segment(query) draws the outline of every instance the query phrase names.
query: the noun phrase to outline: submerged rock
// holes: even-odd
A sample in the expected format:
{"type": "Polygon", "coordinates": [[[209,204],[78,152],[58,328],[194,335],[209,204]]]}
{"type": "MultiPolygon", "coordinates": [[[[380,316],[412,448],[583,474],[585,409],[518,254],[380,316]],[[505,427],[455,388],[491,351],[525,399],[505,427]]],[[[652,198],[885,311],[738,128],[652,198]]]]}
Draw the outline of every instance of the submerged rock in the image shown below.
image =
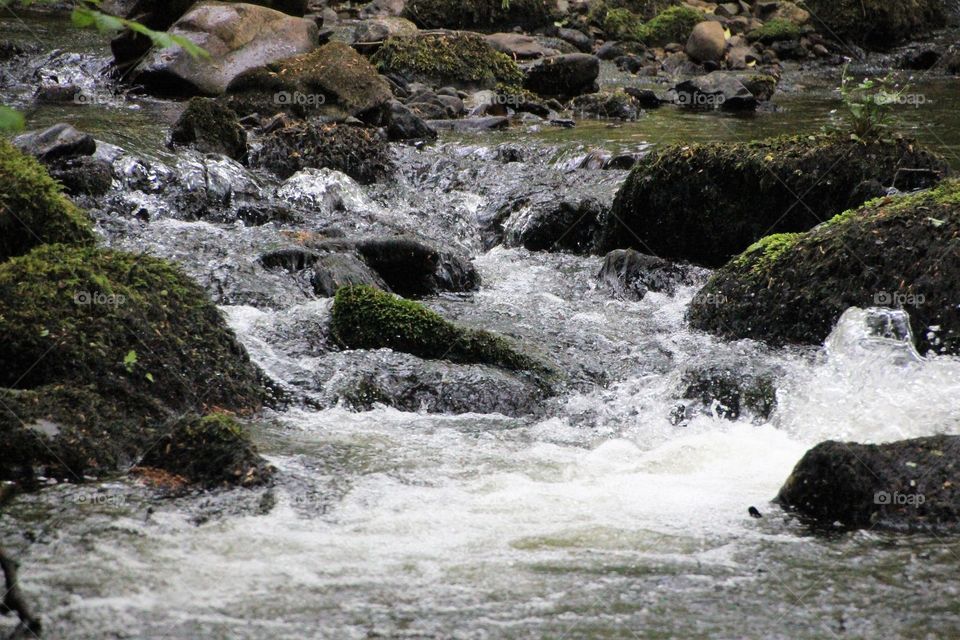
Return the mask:
{"type": "Polygon", "coordinates": [[[534,63],[525,70],[524,87],[540,95],[550,97],[571,97],[599,90],[596,82],[599,74],[599,59],[593,55],[581,53],[575,53],[549,57],[534,63]]]}
{"type": "Polygon", "coordinates": [[[208,52],[211,59],[195,58],[180,47],[156,50],[137,66],[134,74],[135,80],[151,92],[163,95],[221,95],[232,80],[245,71],[276,61],[313,50],[317,45],[318,32],[316,23],[310,20],[293,17],[264,7],[241,3],[226,3],[207,0],[194,6],[170,28],[170,33],[184,37],[208,52]]]}
{"type": "Polygon", "coordinates": [[[33,156],[44,162],[48,162],[65,158],[92,155],[96,150],[96,142],[92,136],[79,131],[69,124],[61,123],[40,131],[26,133],[16,137],[13,141],[13,145],[25,153],[33,156]]]}
{"type": "Polygon", "coordinates": [[[920,352],[960,354],[960,272],[960,248],[956,245],[960,230],[960,181],[951,180],[934,189],[910,195],[874,200],[861,208],[849,211],[806,233],[780,234],[764,238],[717,272],[694,299],[690,309],[691,326],[731,338],[752,338],[776,344],[793,343],[821,344],[845,310],[851,307],[897,306],[908,311],[920,352]]]}
{"type": "Polygon", "coordinates": [[[463,292],[474,290],[479,286],[479,275],[469,260],[453,252],[441,250],[424,242],[408,237],[373,238],[359,241],[355,245],[357,251],[371,268],[378,273],[394,292],[409,297],[432,295],[442,291],[463,292]]]}
{"type": "Polygon", "coordinates": [[[960,485],[957,481],[960,464],[956,453],[960,450],[960,436],[937,435],[877,445],[828,441],[819,444],[804,455],[780,490],[774,502],[819,526],[841,526],[849,528],[883,528],[903,530],[918,530],[944,528],[955,529],[960,523],[960,485]]]}
{"type": "MultiPolygon", "coordinates": [[[[688,368],[682,375],[680,387],[680,398],[696,401],[711,414],[730,420],[738,420],[745,414],[760,422],[767,421],[777,405],[776,390],[776,383],[782,372],[757,367],[742,363],[731,363],[688,368]]],[[[689,417],[691,407],[685,407],[685,415],[689,417]]]]}
{"type": "Polygon", "coordinates": [[[611,289],[617,296],[641,300],[651,291],[673,295],[680,285],[693,285],[699,277],[695,270],[688,265],[674,263],[652,256],[645,255],[630,249],[612,251],[605,256],[601,269],[597,276],[598,282],[611,289]]]}
{"type": "Polygon", "coordinates": [[[720,266],[768,233],[804,231],[859,203],[859,185],[869,178],[905,191],[931,186],[950,172],[945,159],[911,141],[901,139],[863,143],[839,135],[784,138],[737,144],[717,143],[669,146],[651,153],[639,161],[618,193],[603,227],[600,249],[636,248],[670,260],[688,261],[707,266],[720,266]]]}
{"type": "Polygon", "coordinates": [[[204,153],[220,153],[236,160],[242,160],[247,154],[247,134],[238,122],[236,113],[212,99],[196,97],[190,100],[185,110],[177,120],[171,133],[171,145],[189,145],[204,153]]]}
{"type": "Polygon", "coordinates": [[[336,294],[332,315],[332,329],[334,337],[347,349],[375,349],[386,348],[430,359],[437,359],[469,364],[486,364],[516,371],[544,372],[544,366],[518,351],[505,339],[485,331],[461,327],[449,322],[423,305],[397,297],[369,286],[342,287],[336,294]]]}

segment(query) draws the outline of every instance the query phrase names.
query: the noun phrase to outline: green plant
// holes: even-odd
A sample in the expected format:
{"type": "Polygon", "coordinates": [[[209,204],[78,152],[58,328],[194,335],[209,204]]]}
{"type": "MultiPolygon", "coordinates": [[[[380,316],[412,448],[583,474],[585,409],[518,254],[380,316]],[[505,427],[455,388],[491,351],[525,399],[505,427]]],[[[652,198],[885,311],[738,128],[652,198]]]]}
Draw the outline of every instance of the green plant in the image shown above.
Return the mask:
{"type": "Polygon", "coordinates": [[[878,139],[889,130],[892,117],[892,105],[897,104],[904,97],[907,87],[897,90],[890,76],[874,79],[866,78],[859,82],[851,76],[847,65],[843,68],[840,92],[845,111],[845,118],[852,138],[865,141],[878,139]]]}

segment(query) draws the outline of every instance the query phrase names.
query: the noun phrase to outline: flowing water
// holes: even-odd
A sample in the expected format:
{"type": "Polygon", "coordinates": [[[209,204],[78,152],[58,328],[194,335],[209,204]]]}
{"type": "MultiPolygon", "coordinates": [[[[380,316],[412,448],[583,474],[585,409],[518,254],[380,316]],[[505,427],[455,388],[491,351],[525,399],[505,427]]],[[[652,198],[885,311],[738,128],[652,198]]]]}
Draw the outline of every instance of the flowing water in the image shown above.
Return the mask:
{"type": "MultiPolygon", "coordinates": [[[[821,127],[837,106],[827,92],[785,96],[784,111],[742,119],[654,111],[637,123],[611,128],[602,123],[446,140],[424,150],[396,149],[400,175],[393,184],[362,188],[340,174],[312,171],[284,185],[229,162],[159,149],[178,106],[161,102],[46,107],[29,113],[30,127],[67,120],[132,153],[126,183],[92,211],[107,243],[175,258],[210,291],[256,362],[298,400],[250,425],[257,444],[279,471],[275,486],[161,500],[132,480],[51,487],[19,499],[0,516],[2,543],[22,561],[22,587],[41,612],[50,638],[477,638],[960,638],[960,540],[931,534],[895,535],[869,531],[816,535],[769,503],[804,451],[826,438],[879,442],[937,433],[960,433],[960,359],[918,357],[905,342],[871,337],[861,313],[847,313],[823,348],[772,350],[754,342],[725,342],[689,329],[683,316],[697,286],[633,301],[615,299],[595,282],[600,259],[481,246],[476,216],[511,190],[547,176],[614,189],[624,173],[574,169],[580,156],[593,148],[639,150],[670,140],[731,140],[821,127]],[[348,231],[417,230],[471,254],[484,282],[475,295],[431,298],[426,303],[459,322],[507,333],[534,354],[561,365],[569,378],[561,393],[528,413],[494,397],[488,413],[450,413],[435,396],[416,408],[350,409],[338,385],[351,376],[412,367],[453,383],[497,380],[491,371],[406,360],[390,352],[342,353],[331,348],[326,331],[330,301],[314,299],[294,275],[264,270],[256,256],[284,242],[283,228],[195,220],[178,209],[177,193],[193,189],[198,170],[206,193],[229,194],[227,210],[243,199],[308,203],[308,230],[335,223],[348,231]],[[717,406],[695,407],[676,421],[685,371],[719,364],[737,371],[776,371],[777,408],[768,420],[749,415],[728,421],[717,406]],[[498,161],[503,144],[522,150],[524,163],[498,161]],[[180,176],[177,188],[162,186],[168,175],[180,176]]],[[[925,89],[943,97],[902,121],[946,154],[956,153],[960,126],[945,82],[931,82],[925,89]]],[[[84,54],[55,68],[79,76],[103,62],[103,51],[82,38],[75,47],[84,54]]],[[[11,69],[0,89],[21,97],[11,69]]]]}

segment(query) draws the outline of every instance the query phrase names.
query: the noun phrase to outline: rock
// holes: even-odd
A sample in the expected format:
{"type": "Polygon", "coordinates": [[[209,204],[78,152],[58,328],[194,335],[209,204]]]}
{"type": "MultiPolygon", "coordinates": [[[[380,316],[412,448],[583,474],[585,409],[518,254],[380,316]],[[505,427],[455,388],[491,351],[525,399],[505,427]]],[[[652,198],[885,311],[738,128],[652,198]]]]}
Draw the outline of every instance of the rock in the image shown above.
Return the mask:
{"type": "Polygon", "coordinates": [[[503,116],[491,116],[487,117],[473,117],[460,120],[430,120],[425,123],[434,130],[443,130],[459,132],[474,132],[499,130],[508,128],[510,121],[509,117],[503,116]]]}
{"type": "Polygon", "coordinates": [[[247,151],[247,134],[238,122],[236,113],[212,99],[196,97],[190,100],[187,107],[178,119],[171,132],[171,145],[189,145],[204,153],[219,153],[239,161],[245,158],[247,151]]]}
{"type": "Polygon", "coordinates": [[[140,462],[141,467],[158,468],[209,488],[234,485],[247,487],[263,484],[275,471],[258,453],[244,429],[235,419],[225,414],[213,414],[201,417],[194,415],[179,419],[166,434],[157,441],[156,446],[151,447],[140,462]]]}
{"type": "MultiPolygon", "coordinates": [[[[758,422],[766,422],[777,406],[776,389],[777,380],[784,375],[782,371],[766,368],[759,368],[743,362],[722,363],[687,368],[682,375],[680,386],[681,399],[697,401],[709,414],[730,420],[737,420],[746,415],[758,422]]],[[[691,415],[691,407],[685,405],[684,414],[688,419],[691,415]]]]}
{"type": "Polygon", "coordinates": [[[696,25],[707,18],[702,11],[684,5],[670,7],[659,13],[653,18],[641,26],[636,33],[636,39],[648,46],[665,46],[671,43],[681,43],[686,42],[696,25]]]}
{"type": "Polygon", "coordinates": [[[619,91],[595,93],[576,97],[570,104],[570,108],[578,117],[582,118],[587,116],[616,119],[628,121],[636,120],[642,112],[637,100],[629,93],[619,89],[619,91]]]}
{"type": "Polygon", "coordinates": [[[77,245],[88,245],[93,243],[94,235],[89,221],[85,214],[61,193],[58,185],[35,158],[23,154],[5,139],[0,138],[0,227],[0,264],[12,257],[23,255],[38,245],[45,243],[55,243],[77,245]]]}
{"type": "Polygon", "coordinates": [[[497,85],[516,86],[522,79],[522,74],[514,61],[504,54],[496,50],[480,35],[471,33],[440,32],[436,33],[422,33],[414,37],[389,39],[370,59],[382,73],[395,75],[407,82],[421,82],[434,86],[450,85],[468,88],[493,88],[497,85]]]}
{"type": "Polygon", "coordinates": [[[13,141],[14,146],[26,153],[46,162],[63,158],[92,155],[96,150],[96,142],[91,135],[80,132],[70,125],[61,123],[52,126],[44,130],[26,133],[16,137],[13,141]]]}
{"type": "Polygon", "coordinates": [[[341,124],[325,124],[320,119],[294,123],[264,136],[261,148],[252,160],[253,164],[264,167],[284,179],[305,168],[328,168],[343,172],[362,184],[371,183],[391,173],[393,169],[387,142],[376,130],[341,124]]]}
{"type": "Polygon", "coordinates": [[[559,51],[544,46],[536,39],[529,35],[514,33],[495,33],[484,36],[485,40],[496,50],[505,54],[516,60],[528,60],[557,55],[559,51]]]}
{"type": "Polygon", "coordinates": [[[657,108],[667,101],[666,98],[658,94],[653,89],[646,89],[631,87],[625,87],[624,92],[632,96],[641,108],[657,108]]]}
{"type": "Polygon", "coordinates": [[[790,21],[779,19],[775,19],[765,23],[763,26],[751,30],[747,32],[747,39],[751,42],[759,42],[766,45],[771,45],[783,41],[799,40],[801,36],[801,30],[797,25],[790,21]]]}
{"type": "Polygon", "coordinates": [[[672,263],[654,256],[649,256],[630,249],[612,251],[606,255],[597,279],[603,285],[609,288],[619,297],[642,300],[649,291],[674,295],[679,286],[693,284],[698,280],[694,270],[688,265],[672,263]]]}
{"type": "Polygon", "coordinates": [[[416,297],[436,294],[442,291],[464,292],[476,289],[479,285],[479,275],[469,260],[450,251],[444,251],[413,238],[399,236],[358,241],[354,247],[368,265],[385,281],[391,290],[405,297],[416,297]]]}
{"type": "Polygon", "coordinates": [[[171,27],[170,33],[184,37],[208,52],[212,59],[195,58],[179,47],[154,51],[135,68],[135,79],[149,91],[161,95],[222,94],[233,79],[245,71],[313,50],[317,44],[317,26],[313,21],[288,16],[272,9],[240,3],[230,4],[206,0],[194,6],[171,27]]]}
{"type": "Polygon", "coordinates": [[[312,267],[313,273],[311,279],[315,294],[325,297],[333,297],[338,289],[344,286],[361,285],[369,285],[388,292],[390,288],[384,280],[376,273],[360,258],[356,254],[349,252],[339,252],[335,253],[326,253],[318,255],[312,267]]]}
{"type": "Polygon", "coordinates": [[[834,527],[838,522],[841,527],[902,530],[956,529],[960,516],[960,490],[956,478],[960,463],[957,459],[959,436],[938,435],[876,445],[831,441],[822,442],[806,453],[796,466],[774,500],[784,508],[819,527],[834,527]]]}
{"type": "Polygon", "coordinates": [[[526,30],[530,30],[551,24],[557,16],[555,6],[544,0],[512,0],[506,3],[501,0],[471,0],[471,2],[461,2],[457,0],[407,0],[403,15],[416,23],[419,27],[428,29],[439,28],[466,29],[481,27],[488,31],[500,26],[511,27],[517,26],[526,30]]]}
{"type": "Polygon", "coordinates": [[[898,68],[902,69],[917,70],[925,71],[933,68],[942,57],[942,53],[936,49],[925,47],[917,50],[909,50],[899,61],[898,68]]]}
{"type": "Polygon", "coordinates": [[[722,59],[725,51],[726,41],[724,27],[718,22],[706,21],[698,24],[694,27],[686,44],[686,53],[693,59],[699,62],[718,61],[722,59]]]}
{"type": "Polygon", "coordinates": [[[692,303],[689,316],[692,326],[735,339],[751,338],[775,344],[796,343],[821,344],[844,311],[851,307],[893,306],[907,309],[919,352],[960,354],[960,280],[954,272],[958,257],[954,239],[960,231],[960,182],[950,179],[934,189],[910,195],[880,199],[836,217],[806,233],[782,233],[762,239],[714,274],[692,303]]]}
{"type": "Polygon", "coordinates": [[[592,51],[594,40],[580,30],[563,27],[559,27],[556,33],[557,37],[571,44],[579,51],[585,53],[589,53],[592,51]]]}
{"type": "Polygon", "coordinates": [[[822,31],[834,38],[848,39],[856,44],[873,49],[886,50],[908,40],[914,40],[930,30],[942,27],[945,21],[945,3],[941,0],[913,0],[909,2],[890,2],[886,0],[804,0],[803,6],[816,16],[816,23],[825,27],[822,31]]]}
{"type": "Polygon", "coordinates": [[[597,90],[596,81],[599,74],[599,59],[593,55],[579,53],[554,56],[535,63],[526,69],[523,83],[525,88],[543,96],[575,96],[597,90]]]}
{"type": "Polygon", "coordinates": [[[237,76],[228,86],[228,104],[243,116],[255,112],[265,117],[283,111],[300,117],[323,116],[332,120],[343,120],[350,115],[365,120],[376,120],[392,98],[390,85],[366,59],[349,46],[340,42],[331,42],[311,52],[288,58],[257,67],[237,76]]]}
{"type": "Polygon", "coordinates": [[[90,156],[84,156],[56,161],[48,169],[51,177],[63,185],[65,193],[72,196],[83,195],[101,196],[107,193],[113,185],[113,176],[112,167],[109,162],[90,156]]]}
{"type": "Polygon", "coordinates": [[[728,111],[754,111],[758,105],[758,100],[744,85],[738,78],[726,72],[714,71],[707,75],[680,82],[673,88],[677,95],[677,103],[681,106],[694,109],[720,109],[728,111]]]}
{"type": "Polygon", "coordinates": [[[515,371],[545,372],[544,366],[518,351],[505,339],[485,331],[465,328],[450,323],[436,313],[417,303],[399,298],[369,286],[355,286],[340,288],[335,297],[332,315],[332,329],[334,337],[347,349],[374,349],[387,348],[429,359],[439,359],[468,364],[485,364],[515,371]]]}
{"type": "Polygon", "coordinates": [[[353,46],[360,46],[372,43],[381,42],[392,37],[406,37],[414,35],[419,31],[414,23],[406,19],[395,16],[385,16],[372,18],[359,22],[353,27],[352,42],[353,46]]]}
{"type": "Polygon", "coordinates": [[[780,1],[773,3],[772,11],[761,12],[760,19],[766,22],[779,20],[791,23],[798,26],[806,25],[810,21],[811,17],[810,13],[806,10],[801,8],[795,3],[788,0],[778,0],[780,1]]]}
{"type": "Polygon", "coordinates": [[[432,140],[437,138],[436,131],[404,105],[396,100],[390,102],[386,123],[388,137],[391,141],[412,140],[432,140]]]}
{"type": "Polygon", "coordinates": [[[950,170],[944,159],[912,142],[903,140],[880,141],[864,144],[838,134],[830,136],[782,138],[739,144],[720,143],[670,146],[652,152],[636,165],[615,199],[610,216],[604,221],[600,249],[635,248],[670,260],[687,261],[712,267],[720,266],[768,233],[804,231],[859,203],[852,200],[852,194],[864,179],[878,179],[881,183],[906,190],[933,185],[950,170]]]}

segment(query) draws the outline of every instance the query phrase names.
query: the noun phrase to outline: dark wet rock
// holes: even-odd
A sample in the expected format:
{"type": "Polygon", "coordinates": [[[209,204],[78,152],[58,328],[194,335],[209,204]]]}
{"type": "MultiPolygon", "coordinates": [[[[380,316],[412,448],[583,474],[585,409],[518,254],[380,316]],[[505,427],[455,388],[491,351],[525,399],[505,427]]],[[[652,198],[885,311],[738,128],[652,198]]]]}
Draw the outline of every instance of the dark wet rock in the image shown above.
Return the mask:
{"type": "Polygon", "coordinates": [[[900,69],[919,70],[925,71],[933,68],[942,57],[942,53],[936,49],[924,47],[919,49],[907,51],[897,64],[900,69]]]}
{"type": "Polygon", "coordinates": [[[609,92],[602,92],[580,96],[573,99],[570,104],[570,108],[579,118],[588,117],[606,118],[630,121],[636,120],[642,112],[636,99],[630,94],[622,90],[609,92]]]}
{"type": "Polygon", "coordinates": [[[1,263],[11,257],[25,254],[38,245],[44,243],[56,243],[86,245],[92,244],[95,238],[87,216],[62,194],[58,185],[35,158],[23,154],[5,139],[0,138],[0,202],[0,259],[1,263]]]}
{"type": "Polygon", "coordinates": [[[522,79],[522,74],[516,64],[511,58],[496,50],[479,34],[463,32],[433,32],[419,34],[414,37],[390,38],[370,59],[382,73],[396,76],[407,82],[422,82],[432,86],[450,85],[469,88],[492,88],[499,84],[510,86],[518,85],[522,79]]]}
{"type": "Polygon", "coordinates": [[[70,157],[91,156],[96,150],[96,142],[91,135],[81,132],[70,125],[61,123],[40,131],[29,132],[16,137],[13,141],[14,145],[22,151],[46,162],[70,157]]]}
{"type": "Polygon", "coordinates": [[[688,265],[673,263],[653,256],[645,255],[631,249],[612,251],[606,255],[597,278],[600,283],[613,291],[617,296],[641,300],[650,291],[673,295],[679,286],[691,286],[699,280],[699,271],[688,265]]]}
{"type": "Polygon", "coordinates": [[[625,87],[624,92],[632,96],[641,108],[656,108],[667,102],[666,97],[659,94],[655,91],[651,89],[647,89],[631,87],[625,87]]]}
{"type": "Polygon", "coordinates": [[[326,124],[318,119],[295,123],[266,135],[263,139],[262,145],[252,162],[269,170],[285,179],[305,168],[328,168],[343,172],[362,184],[375,182],[393,171],[387,141],[375,130],[342,124],[326,124]]]}
{"type": "Polygon", "coordinates": [[[212,99],[196,97],[190,100],[187,107],[178,119],[171,132],[171,145],[189,145],[204,153],[220,153],[236,160],[242,160],[247,154],[247,139],[245,130],[238,124],[237,115],[232,110],[212,99]]]}
{"type": "Polygon", "coordinates": [[[708,266],[720,266],[768,233],[804,231],[861,202],[852,201],[857,188],[865,179],[878,179],[882,184],[908,190],[932,185],[950,171],[943,158],[910,141],[900,139],[862,144],[839,134],[827,136],[783,138],[740,144],[723,143],[669,146],[651,153],[636,165],[615,199],[610,217],[604,221],[600,250],[634,248],[671,260],[687,261],[708,266]]]}
{"type": "Polygon", "coordinates": [[[437,136],[436,131],[432,128],[421,118],[404,105],[395,100],[390,102],[386,120],[386,126],[388,137],[391,141],[414,140],[434,140],[437,136]]]}
{"type": "MultiPolygon", "coordinates": [[[[694,401],[704,410],[713,415],[730,420],[737,420],[746,415],[759,422],[767,421],[777,405],[776,385],[783,372],[778,370],[753,366],[743,363],[730,363],[688,368],[682,375],[680,386],[680,397],[685,400],[694,401]]],[[[684,406],[686,417],[691,417],[693,406],[684,406]]]]}
{"type": "Polygon", "coordinates": [[[596,80],[599,74],[599,58],[589,54],[577,53],[550,57],[534,63],[526,69],[523,83],[525,88],[543,96],[554,97],[571,97],[597,90],[596,80]]]}
{"type": "Polygon", "coordinates": [[[581,52],[589,53],[593,50],[594,40],[590,36],[579,30],[563,27],[559,27],[556,32],[556,36],[562,40],[569,43],[581,52]]]}
{"type": "Polygon", "coordinates": [[[497,27],[511,27],[518,26],[525,29],[533,29],[551,24],[557,16],[555,4],[544,0],[512,0],[508,3],[498,0],[473,0],[469,2],[461,2],[457,0],[407,0],[403,15],[416,23],[422,28],[445,28],[460,29],[481,28],[485,30],[491,30],[497,27]]]}
{"type": "Polygon", "coordinates": [[[881,50],[888,49],[900,43],[917,37],[933,29],[942,27],[945,22],[945,3],[941,0],[915,0],[911,2],[890,2],[886,0],[804,0],[804,5],[815,17],[816,24],[825,26],[824,32],[832,37],[844,38],[862,46],[881,50]]]}
{"type": "Polygon", "coordinates": [[[170,28],[170,33],[184,37],[208,52],[213,62],[203,58],[194,58],[181,48],[156,50],[135,68],[135,80],[151,92],[163,95],[221,95],[233,79],[245,71],[313,50],[317,43],[317,26],[313,21],[294,17],[263,7],[239,3],[235,4],[207,1],[196,4],[170,28]]]}
{"type": "Polygon", "coordinates": [[[429,359],[436,359],[468,364],[485,364],[509,370],[544,372],[544,366],[518,350],[504,338],[485,331],[461,327],[451,323],[424,306],[367,286],[342,287],[336,295],[332,313],[332,332],[338,342],[349,349],[374,349],[387,348],[429,359]]]}
{"type": "Polygon", "coordinates": [[[356,285],[369,285],[387,291],[391,290],[385,281],[361,258],[354,253],[344,252],[324,253],[318,255],[312,266],[311,282],[317,295],[325,297],[332,297],[340,287],[356,285]]]}
{"type": "Polygon", "coordinates": [[[960,450],[960,436],[937,435],[877,445],[832,441],[822,442],[806,453],[796,466],[774,501],[816,526],[899,530],[954,529],[960,524],[960,485],[956,481],[960,464],[957,455],[960,450]]]}
{"type": "Polygon", "coordinates": [[[737,77],[722,71],[715,71],[708,74],[680,82],[673,88],[677,95],[677,102],[680,106],[696,109],[721,109],[729,111],[751,111],[756,109],[758,105],[758,100],[744,85],[737,77]]]}
{"type": "Polygon", "coordinates": [[[319,258],[319,254],[311,250],[299,246],[297,247],[287,247],[269,251],[260,256],[258,260],[263,266],[269,269],[280,268],[292,273],[306,269],[312,266],[319,258]]]}
{"type": "Polygon", "coordinates": [[[113,185],[113,176],[112,167],[109,162],[88,156],[60,160],[54,163],[49,168],[49,172],[52,177],[63,185],[65,193],[73,196],[84,195],[100,196],[106,194],[113,185]]]}
{"type": "Polygon", "coordinates": [[[157,442],[140,461],[140,466],[160,469],[185,478],[190,482],[208,487],[225,486],[255,486],[265,483],[275,471],[258,453],[245,430],[234,418],[224,414],[213,414],[201,417],[194,415],[179,419],[157,442]]]}
{"type": "Polygon", "coordinates": [[[906,309],[920,352],[960,354],[960,278],[955,270],[960,261],[955,241],[960,231],[960,182],[950,179],[937,188],[911,195],[874,200],[859,209],[851,210],[806,233],[783,233],[762,239],[715,273],[694,300],[689,311],[691,326],[731,338],[751,338],[775,344],[796,343],[821,344],[844,311],[851,307],[893,306],[906,309]]]}
{"type": "Polygon", "coordinates": [[[365,120],[374,119],[392,98],[389,84],[366,59],[349,46],[340,42],[331,42],[311,52],[269,63],[244,72],[231,81],[227,88],[229,104],[243,116],[255,112],[265,117],[282,111],[300,117],[321,116],[342,120],[351,115],[365,120]]]}
{"type": "Polygon", "coordinates": [[[50,84],[46,83],[39,86],[33,96],[34,101],[39,104],[76,104],[80,102],[81,90],[77,85],[71,84],[50,84]]]}
{"type": "Polygon", "coordinates": [[[469,260],[453,252],[439,249],[414,238],[400,237],[378,238],[358,241],[355,246],[357,251],[365,261],[389,286],[391,290],[401,295],[411,297],[430,295],[443,291],[461,292],[475,290],[479,285],[479,275],[469,260]]]}
{"type": "Polygon", "coordinates": [[[324,386],[333,401],[342,401],[355,410],[368,410],[379,404],[410,412],[419,412],[456,414],[471,413],[497,413],[509,416],[523,416],[538,412],[545,394],[541,387],[524,378],[493,367],[424,360],[404,353],[384,353],[371,362],[368,357],[357,358],[355,354],[347,352],[340,356],[336,373],[324,386]]]}

